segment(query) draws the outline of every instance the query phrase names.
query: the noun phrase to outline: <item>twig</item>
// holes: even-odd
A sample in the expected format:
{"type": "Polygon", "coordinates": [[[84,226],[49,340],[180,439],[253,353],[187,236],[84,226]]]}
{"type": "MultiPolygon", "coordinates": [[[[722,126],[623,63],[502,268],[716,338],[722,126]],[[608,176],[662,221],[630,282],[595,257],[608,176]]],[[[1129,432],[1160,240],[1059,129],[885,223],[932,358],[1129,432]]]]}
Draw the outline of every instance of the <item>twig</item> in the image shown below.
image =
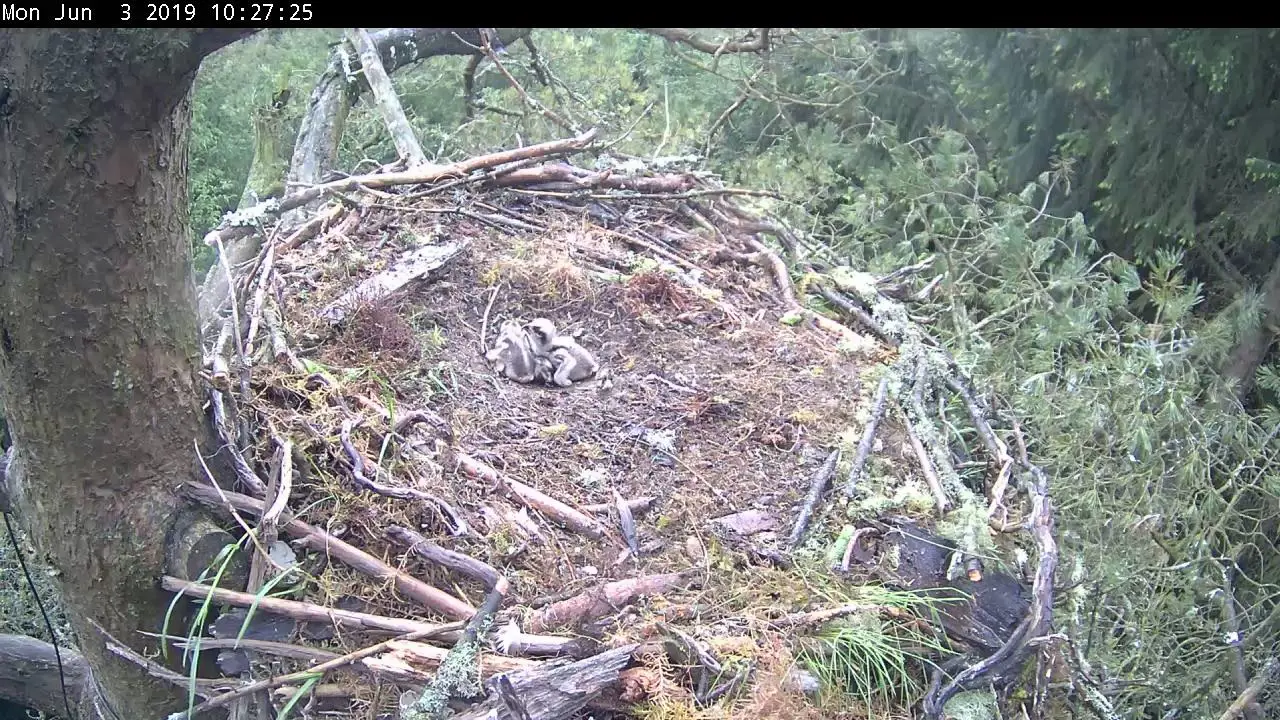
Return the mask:
{"type": "Polygon", "coordinates": [[[847,497],[853,495],[857,483],[861,478],[862,470],[869,458],[874,446],[875,435],[879,424],[883,418],[887,404],[889,385],[889,378],[886,374],[879,383],[873,402],[871,416],[859,442],[854,460],[851,466],[844,492],[847,497]]]}
{"type": "Polygon", "coordinates": [[[899,409],[904,418],[904,425],[907,431],[909,441],[919,461],[926,483],[934,496],[936,507],[940,517],[950,509],[950,503],[936,472],[929,454],[919,437],[909,418],[899,409]]]}
{"type": "Polygon", "coordinates": [[[817,506],[825,493],[835,472],[840,455],[840,449],[838,448],[830,452],[822,465],[812,478],[809,493],[796,521],[788,541],[790,548],[794,549],[799,545],[806,531],[817,506]]]}
{"type": "Polygon", "coordinates": [[[485,356],[488,350],[487,345],[487,340],[488,334],[487,330],[492,308],[500,288],[500,285],[495,285],[491,293],[483,315],[481,332],[479,338],[480,352],[481,356],[485,356]]]}

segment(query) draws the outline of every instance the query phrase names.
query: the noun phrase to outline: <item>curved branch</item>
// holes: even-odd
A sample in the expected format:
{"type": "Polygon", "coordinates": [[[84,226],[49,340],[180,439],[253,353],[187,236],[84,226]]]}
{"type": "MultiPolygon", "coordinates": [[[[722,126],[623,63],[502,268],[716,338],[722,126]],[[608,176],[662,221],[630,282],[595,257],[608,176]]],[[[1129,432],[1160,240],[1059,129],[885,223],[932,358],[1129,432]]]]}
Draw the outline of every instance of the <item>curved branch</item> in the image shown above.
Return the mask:
{"type": "Polygon", "coordinates": [[[769,38],[770,28],[759,28],[748,35],[748,39],[722,42],[718,44],[701,37],[693,30],[685,28],[637,28],[643,32],[663,38],[671,42],[682,44],[708,54],[719,55],[727,53],[755,53],[768,51],[770,45],[769,38]]]}

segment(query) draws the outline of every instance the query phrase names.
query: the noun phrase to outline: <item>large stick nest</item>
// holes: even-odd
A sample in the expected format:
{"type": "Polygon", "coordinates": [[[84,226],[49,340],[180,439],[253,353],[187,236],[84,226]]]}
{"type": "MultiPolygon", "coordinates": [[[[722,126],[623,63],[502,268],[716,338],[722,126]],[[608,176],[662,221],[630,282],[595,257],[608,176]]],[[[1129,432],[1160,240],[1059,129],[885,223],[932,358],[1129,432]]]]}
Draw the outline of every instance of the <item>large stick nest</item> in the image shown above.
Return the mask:
{"type": "MultiPolygon", "coordinates": [[[[797,683],[763,681],[805,626],[821,624],[831,590],[871,583],[919,590],[960,589],[977,598],[935,617],[904,618],[895,608],[869,608],[893,622],[929,625],[959,650],[922,698],[926,712],[936,715],[951,694],[1022,666],[1032,640],[1048,630],[1054,551],[1044,476],[1000,437],[996,415],[950,360],[871,279],[834,266],[783,225],[749,209],[753,194],[724,188],[712,177],[634,167],[588,170],[544,156],[580,149],[588,137],[458,163],[340,180],[230,218],[207,243],[261,242],[256,259],[226,272],[234,278],[235,308],[205,324],[211,417],[223,438],[227,475],[209,463],[219,485],[260,499],[475,608],[492,585],[410,551],[394,525],[494,568],[510,583],[493,627],[573,636],[578,656],[641,642],[623,679],[591,701],[596,708],[679,696],[758,714],[805,713],[803,701],[777,710],[777,696],[797,683]],[[518,384],[494,372],[484,357],[501,320],[548,317],[598,357],[605,376],[567,388],[518,384]],[[742,638],[747,671],[729,672],[717,637],[742,638]],[[937,429],[962,425],[977,462],[956,462],[954,442],[937,429]],[[689,650],[703,674],[672,670],[672,642],[689,650]],[[288,496],[280,501],[281,466],[291,467],[288,496]],[[1012,560],[1020,547],[1034,558],[1023,570],[1012,560]],[[811,569],[824,567],[817,591],[811,569]]],[[[441,620],[397,585],[316,553],[300,562],[311,575],[294,599],[394,618],[441,620]]],[[[375,707],[395,698],[363,684],[328,691],[375,707]]],[[[373,642],[343,633],[325,642],[341,653],[373,642]]],[[[259,558],[257,585],[280,570],[259,558]]],[[[485,651],[501,655],[504,648],[492,635],[485,651]]]]}

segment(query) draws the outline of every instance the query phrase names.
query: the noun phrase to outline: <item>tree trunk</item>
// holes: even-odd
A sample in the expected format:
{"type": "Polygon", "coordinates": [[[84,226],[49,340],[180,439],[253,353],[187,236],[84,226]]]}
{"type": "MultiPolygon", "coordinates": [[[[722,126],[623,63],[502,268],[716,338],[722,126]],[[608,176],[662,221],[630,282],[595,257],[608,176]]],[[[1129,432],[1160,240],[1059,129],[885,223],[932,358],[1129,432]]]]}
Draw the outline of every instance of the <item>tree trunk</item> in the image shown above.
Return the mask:
{"type": "Polygon", "coordinates": [[[287,164],[280,150],[280,133],[284,123],[283,106],[273,103],[255,110],[253,121],[254,137],[254,154],[248,176],[237,209],[245,209],[271,197],[279,197],[284,194],[283,177],[287,164]]]}
{"type": "Polygon", "coordinates": [[[194,472],[194,443],[205,432],[194,378],[199,358],[187,218],[186,162],[190,85],[202,57],[250,30],[56,31],[0,30],[0,87],[4,88],[0,144],[0,391],[15,449],[6,480],[19,518],[46,562],[58,571],[63,603],[94,676],[115,714],[123,718],[154,717],[177,707],[182,694],[105,651],[104,638],[90,620],[134,649],[154,654],[154,642],[138,633],[160,629],[167,602],[155,579],[163,573],[167,533],[181,505],[174,489],[194,472]]]}
{"type": "Polygon", "coordinates": [[[1262,315],[1257,326],[1244,332],[1223,368],[1223,375],[1237,382],[1237,396],[1243,403],[1252,390],[1255,382],[1257,369],[1261,366],[1276,336],[1270,328],[1280,320],[1280,256],[1278,256],[1261,289],[1262,299],[1262,315]]]}

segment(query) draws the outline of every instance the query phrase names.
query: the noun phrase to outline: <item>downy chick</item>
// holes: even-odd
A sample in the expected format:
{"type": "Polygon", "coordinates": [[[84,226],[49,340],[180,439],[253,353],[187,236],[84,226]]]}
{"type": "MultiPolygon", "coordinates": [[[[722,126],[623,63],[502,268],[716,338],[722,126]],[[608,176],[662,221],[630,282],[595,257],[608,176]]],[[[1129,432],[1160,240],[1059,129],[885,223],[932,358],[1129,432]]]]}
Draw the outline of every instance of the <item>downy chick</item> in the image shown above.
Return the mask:
{"type": "Polygon", "coordinates": [[[589,378],[599,370],[599,364],[591,353],[581,346],[571,337],[559,334],[554,324],[546,318],[537,318],[525,325],[532,341],[535,354],[549,358],[552,370],[550,380],[560,387],[567,387],[575,381],[579,381],[589,378]]]}
{"type": "Polygon", "coordinates": [[[550,360],[536,352],[529,334],[515,321],[508,320],[502,323],[494,347],[486,353],[486,359],[494,363],[497,371],[512,380],[522,383],[530,383],[536,378],[550,376],[550,360]]]}

